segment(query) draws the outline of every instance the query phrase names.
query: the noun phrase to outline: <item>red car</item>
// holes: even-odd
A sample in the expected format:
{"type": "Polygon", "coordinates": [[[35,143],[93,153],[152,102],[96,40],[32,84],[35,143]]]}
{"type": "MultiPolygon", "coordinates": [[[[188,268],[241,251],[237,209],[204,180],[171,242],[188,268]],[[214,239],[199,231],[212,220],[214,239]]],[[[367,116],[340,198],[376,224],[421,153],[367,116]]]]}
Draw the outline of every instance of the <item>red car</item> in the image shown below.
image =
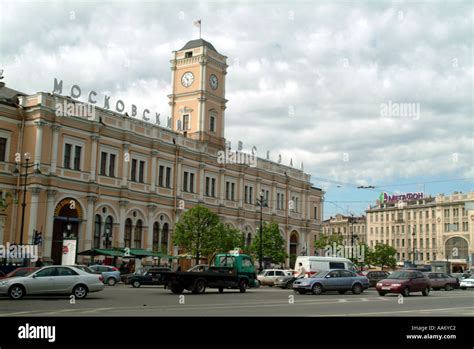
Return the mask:
{"type": "Polygon", "coordinates": [[[16,269],[15,269],[9,273],[4,276],[0,276],[0,279],[8,278],[13,277],[25,276],[40,268],[32,267],[20,267],[16,269]]]}
{"type": "Polygon", "coordinates": [[[424,296],[428,296],[431,288],[430,280],[420,271],[408,270],[400,270],[392,273],[386,278],[376,283],[376,288],[380,296],[383,296],[388,293],[399,293],[406,297],[410,295],[413,292],[421,292],[424,296]]]}

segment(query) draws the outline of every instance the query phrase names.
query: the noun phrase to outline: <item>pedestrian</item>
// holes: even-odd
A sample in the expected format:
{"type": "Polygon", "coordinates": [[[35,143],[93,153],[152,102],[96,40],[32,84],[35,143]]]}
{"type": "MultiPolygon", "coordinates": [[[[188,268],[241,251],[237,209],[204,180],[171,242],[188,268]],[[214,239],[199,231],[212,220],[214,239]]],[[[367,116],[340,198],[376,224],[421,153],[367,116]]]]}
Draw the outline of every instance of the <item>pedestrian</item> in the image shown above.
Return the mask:
{"type": "Polygon", "coordinates": [[[300,278],[304,278],[306,273],[305,269],[300,261],[299,266],[297,272],[297,274],[295,276],[296,279],[300,278]]]}
{"type": "Polygon", "coordinates": [[[35,267],[41,268],[43,265],[43,264],[40,258],[38,258],[35,264],[35,267]]]}

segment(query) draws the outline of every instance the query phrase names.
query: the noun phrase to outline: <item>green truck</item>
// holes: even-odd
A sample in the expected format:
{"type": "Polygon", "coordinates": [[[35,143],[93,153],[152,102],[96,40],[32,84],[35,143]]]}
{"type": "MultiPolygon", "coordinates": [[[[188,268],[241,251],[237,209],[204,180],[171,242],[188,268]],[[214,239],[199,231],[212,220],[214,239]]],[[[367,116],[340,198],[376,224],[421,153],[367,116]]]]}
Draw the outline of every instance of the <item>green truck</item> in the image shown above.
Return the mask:
{"type": "Polygon", "coordinates": [[[232,252],[234,253],[223,253],[215,255],[215,257],[211,259],[211,263],[209,267],[206,271],[186,272],[166,272],[162,273],[162,280],[166,287],[176,294],[181,294],[185,289],[195,294],[203,294],[207,288],[216,288],[221,293],[226,289],[238,289],[242,293],[246,292],[247,288],[252,287],[258,287],[258,282],[254,264],[252,259],[249,255],[232,252]]]}

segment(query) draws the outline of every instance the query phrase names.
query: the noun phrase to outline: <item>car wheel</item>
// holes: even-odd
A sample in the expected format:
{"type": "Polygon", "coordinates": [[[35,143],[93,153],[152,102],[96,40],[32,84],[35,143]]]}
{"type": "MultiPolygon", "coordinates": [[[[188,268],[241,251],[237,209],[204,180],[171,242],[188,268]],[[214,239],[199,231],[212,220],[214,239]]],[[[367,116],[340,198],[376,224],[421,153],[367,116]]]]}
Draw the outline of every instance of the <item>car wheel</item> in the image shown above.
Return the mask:
{"type": "Polygon", "coordinates": [[[344,290],[339,290],[338,293],[342,295],[346,293],[346,291],[344,290]]]}
{"type": "Polygon", "coordinates": [[[447,286],[446,284],[444,288],[445,290],[446,291],[452,291],[454,289],[452,285],[451,284],[447,284],[447,286]]]}
{"type": "Polygon", "coordinates": [[[133,281],[132,286],[135,288],[139,288],[141,285],[141,283],[137,280],[135,281],[133,281]]]}
{"type": "Polygon", "coordinates": [[[203,279],[197,279],[192,290],[192,293],[197,294],[201,294],[205,292],[206,288],[206,281],[203,279]]]}
{"type": "Polygon", "coordinates": [[[467,290],[467,287],[459,287],[463,290],[467,290]]]}
{"type": "Polygon", "coordinates": [[[379,296],[384,296],[387,294],[384,292],[378,292],[379,296]]]}
{"type": "Polygon", "coordinates": [[[245,293],[247,288],[247,281],[244,279],[242,279],[239,283],[239,289],[240,293],[245,293]]]}
{"type": "Polygon", "coordinates": [[[72,294],[73,294],[75,298],[79,299],[83,299],[86,298],[88,291],[86,286],[82,285],[78,285],[74,287],[72,294]]]}
{"type": "Polygon", "coordinates": [[[16,300],[23,298],[23,297],[25,294],[25,290],[23,286],[19,285],[14,285],[9,289],[8,293],[10,298],[16,300]]]}
{"type": "Polygon", "coordinates": [[[116,282],[116,279],[112,277],[107,280],[107,284],[110,286],[115,286],[116,282]]]}
{"type": "Polygon", "coordinates": [[[427,287],[422,291],[422,295],[424,296],[428,296],[430,292],[430,288],[428,287],[427,287]]]}
{"type": "Polygon", "coordinates": [[[410,291],[409,287],[405,287],[402,292],[402,294],[404,297],[408,297],[410,295],[410,291]]]}
{"type": "Polygon", "coordinates": [[[318,283],[314,284],[311,290],[314,295],[320,295],[323,291],[322,285],[318,283]]]}
{"type": "Polygon", "coordinates": [[[225,290],[221,287],[219,288],[218,289],[219,293],[223,293],[224,291],[225,290]]]}
{"type": "Polygon", "coordinates": [[[358,284],[353,285],[352,289],[352,293],[357,295],[362,293],[363,291],[362,285],[361,285],[357,283],[358,284]]]}
{"type": "Polygon", "coordinates": [[[286,287],[287,289],[291,289],[293,286],[293,281],[288,281],[286,285],[286,287]]]}

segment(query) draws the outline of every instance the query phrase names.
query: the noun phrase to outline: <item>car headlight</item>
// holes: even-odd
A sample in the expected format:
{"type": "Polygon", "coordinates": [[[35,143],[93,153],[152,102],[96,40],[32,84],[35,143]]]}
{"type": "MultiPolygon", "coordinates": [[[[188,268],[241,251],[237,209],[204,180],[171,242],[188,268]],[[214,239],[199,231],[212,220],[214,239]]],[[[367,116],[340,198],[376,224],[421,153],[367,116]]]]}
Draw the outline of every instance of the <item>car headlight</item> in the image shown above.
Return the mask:
{"type": "Polygon", "coordinates": [[[8,281],[0,281],[0,286],[4,286],[8,284],[8,281]]]}
{"type": "Polygon", "coordinates": [[[382,286],[382,282],[381,284],[380,282],[375,285],[377,286],[382,286]]]}
{"type": "Polygon", "coordinates": [[[309,282],[307,281],[301,281],[299,284],[303,286],[305,286],[309,285],[309,282]]]}

